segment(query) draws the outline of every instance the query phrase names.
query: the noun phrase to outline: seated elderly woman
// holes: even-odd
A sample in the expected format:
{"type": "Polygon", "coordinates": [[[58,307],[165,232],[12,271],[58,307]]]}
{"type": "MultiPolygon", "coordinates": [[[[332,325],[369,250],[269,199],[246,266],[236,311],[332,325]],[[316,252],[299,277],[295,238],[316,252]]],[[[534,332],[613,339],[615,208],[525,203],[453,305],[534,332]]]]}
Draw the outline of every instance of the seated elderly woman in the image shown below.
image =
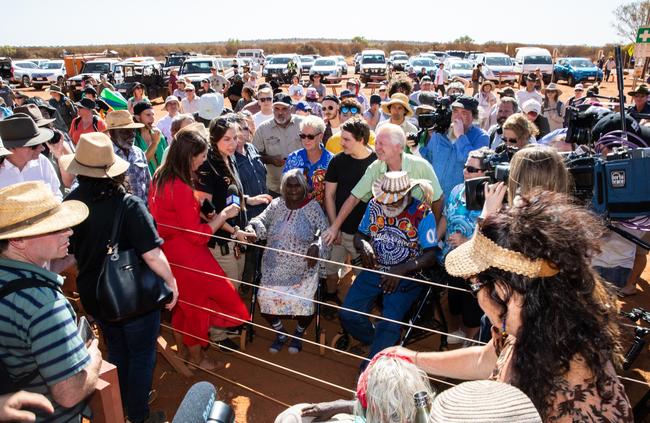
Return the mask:
{"type": "Polygon", "coordinates": [[[328,228],[328,221],[319,205],[308,197],[308,186],[304,175],[298,168],[284,173],[281,183],[282,197],[274,199],[262,213],[251,220],[246,232],[255,236],[259,239],[266,239],[268,246],[274,249],[265,251],[263,256],[261,286],[258,296],[261,312],[263,316],[275,330],[279,332],[269,351],[275,354],[282,349],[288,338],[280,316],[297,316],[298,323],[289,348],[290,353],[298,353],[302,348],[301,338],[313,318],[315,308],[313,301],[296,298],[285,294],[291,294],[310,299],[314,297],[319,281],[319,266],[316,260],[284,253],[277,250],[296,253],[312,257],[316,257],[329,251],[321,245],[320,233],[328,228]]]}
{"type": "Polygon", "coordinates": [[[314,199],[321,205],[323,205],[325,189],[325,176],[329,163],[333,156],[322,144],[325,127],[324,120],[316,116],[308,116],[303,118],[300,124],[300,131],[299,135],[303,148],[290,153],[287,158],[283,172],[287,172],[293,169],[299,169],[306,177],[308,185],[308,195],[310,199],[314,199]]]}
{"type": "Polygon", "coordinates": [[[618,307],[613,294],[591,267],[591,259],[599,250],[598,235],[603,229],[598,219],[584,208],[569,201],[565,195],[546,191],[533,191],[516,198],[511,208],[489,215],[478,227],[471,240],[459,246],[447,255],[445,265],[448,274],[468,279],[480,306],[493,324],[491,341],[484,345],[451,351],[418,353],[399,347],[392,351],[411,358],[414,363],[430,374],[457,379],[489,379],[511,384],[529,396],[544,421],[562,422],[585,421],[633,422],[632,411],[623,386],[616,375],[615,366],[622,362],[617,319],[618,307]]]}
{"type": "Polygon", "coordinates": [[[425,391],[431,400],[433,392],[425,373],[414,365],[411,359],[393,353],[379,353],[371,361],[364,372],[360,375],[357,385],[357,394],[355,400],[340,400],[315,404],[298,404],[286,410],[276,418],[275,423],[296,423],[316,421],[323,422],[340,422],[393,423],[414,422],[416,411],[414,405],[413,394],[425,391]]]}
{"type": "Polygon", "coordinates": [[[520,149],[529,144],[536,143],[536,137],[539,132],[535,124],[529,121],[525,114],[521,113],[515,113],[507,118],[502,127],[503,133],[501,137],[496,139],[492,148],[496,148],[500,146],[501,142],[508,147],[515,147],[520,149]]]}

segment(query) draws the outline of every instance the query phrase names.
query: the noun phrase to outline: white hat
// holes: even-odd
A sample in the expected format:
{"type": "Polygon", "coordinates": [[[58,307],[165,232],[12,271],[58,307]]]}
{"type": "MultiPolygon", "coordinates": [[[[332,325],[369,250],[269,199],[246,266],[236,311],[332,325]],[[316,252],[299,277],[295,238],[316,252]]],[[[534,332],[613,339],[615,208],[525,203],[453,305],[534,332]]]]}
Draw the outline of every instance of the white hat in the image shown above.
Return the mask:
{"type": "Polygon", "coordinates": [[[199,99],[198,116],[203,119],[207,120],[211,120],[221,115],[223,111],[224,105],[224,100],[223,96],[219,93],[209,93],[202,95],[199,99]]]}
{"type": "Polygon", "coordinates": [[[542,113],[541,112],[541,104],[536,100],[534,99],[530,99],[523,103],[522,109],[525,113],[534,112],[538,114],[542,113]]]}

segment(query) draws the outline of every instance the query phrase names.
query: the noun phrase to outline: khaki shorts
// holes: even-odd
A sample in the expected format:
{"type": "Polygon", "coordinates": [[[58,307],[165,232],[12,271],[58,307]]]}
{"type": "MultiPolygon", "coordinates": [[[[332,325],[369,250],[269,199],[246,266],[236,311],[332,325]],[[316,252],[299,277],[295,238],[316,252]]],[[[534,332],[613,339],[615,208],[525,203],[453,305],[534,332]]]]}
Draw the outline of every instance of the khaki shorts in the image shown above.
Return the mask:
{"type": "Polygon", "coordinates": [[[239,258],[235,258],[234,249],[236,243],[231,241],[227,243],[230,252],[226,255],[221,255],[221,246],[216,245],[214,249],[211,248],[210,251],[228,278],[230,278],[236,289],[238,288],[242,279],[245,261],[245,255],[241,254],[239,258]]]}
{"type": "MultiPolygon", "coordinates": [[[[354,235],[345,233],[342,233],[342,240],[340,245],[333,244],[331,253],[330,260],[335,262],[344,264],[349,254],[352,260],[359,256],[359,254],[356,250],[353,243],[354,235]]],[[[330,263],[325,264],[326,275],[331,275],[336,274],[345,270],[345,266],[342,266],[330,263]]],[[[357,274],[361,271],[354,269],[355,274],[357,274]]]]}

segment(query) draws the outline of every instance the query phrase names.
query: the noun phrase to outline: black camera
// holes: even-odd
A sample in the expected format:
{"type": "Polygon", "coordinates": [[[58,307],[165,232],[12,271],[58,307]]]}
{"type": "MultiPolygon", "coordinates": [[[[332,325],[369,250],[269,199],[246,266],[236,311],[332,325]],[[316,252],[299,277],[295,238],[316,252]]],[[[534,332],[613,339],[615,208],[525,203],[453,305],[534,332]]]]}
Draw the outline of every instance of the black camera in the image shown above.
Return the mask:
{"type": "Polygon", "coordinates": [[[507,183],[509,178],[510,166],[510,161],[518,149],[514,147],[507,147],[489,156],[484,160],[484,164],[486,171],[486,176],[470,179],[465,182],[465,188],[466,206],[468,210],[481,210],[485,202],[485,196],[484,192],[486,184],[493,184],[499,182],[507,183]]]}

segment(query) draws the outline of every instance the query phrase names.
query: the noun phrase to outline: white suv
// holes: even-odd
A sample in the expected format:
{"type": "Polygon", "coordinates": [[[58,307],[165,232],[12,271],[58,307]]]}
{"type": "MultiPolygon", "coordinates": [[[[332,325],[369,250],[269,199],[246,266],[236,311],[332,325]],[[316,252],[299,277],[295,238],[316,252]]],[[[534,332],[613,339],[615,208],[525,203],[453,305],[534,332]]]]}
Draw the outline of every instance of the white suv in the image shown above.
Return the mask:
{"type": "Polygon", "coordinates": [[[34,62],[26,60],[20,61],[13,61],[13,76],[10,82],[17,83],[23,87],[27,87],[31,85],[32,78],[32,74],[40,70],[34,62]]]}
{"type": "Polygon", "coordinates": [[[32,75],[32,86],[36,89],[40,89],[46,85],[56,84],[62,86],[66,77],[66,70],[64,60],[51,60],[40,64],[40,71],[35,71],[32,75]]]}
{"type": "Polygon", "coordinates": [[[515,73],[515,65],[512,59],[507,54],[501,53],[483,53],[476,56],[476,63],[482,63],[484,66],[483,72],[487,78],[495,82],[503,81],[504,82],[513,82],[517,80],[517,76],[515,73]]]}

